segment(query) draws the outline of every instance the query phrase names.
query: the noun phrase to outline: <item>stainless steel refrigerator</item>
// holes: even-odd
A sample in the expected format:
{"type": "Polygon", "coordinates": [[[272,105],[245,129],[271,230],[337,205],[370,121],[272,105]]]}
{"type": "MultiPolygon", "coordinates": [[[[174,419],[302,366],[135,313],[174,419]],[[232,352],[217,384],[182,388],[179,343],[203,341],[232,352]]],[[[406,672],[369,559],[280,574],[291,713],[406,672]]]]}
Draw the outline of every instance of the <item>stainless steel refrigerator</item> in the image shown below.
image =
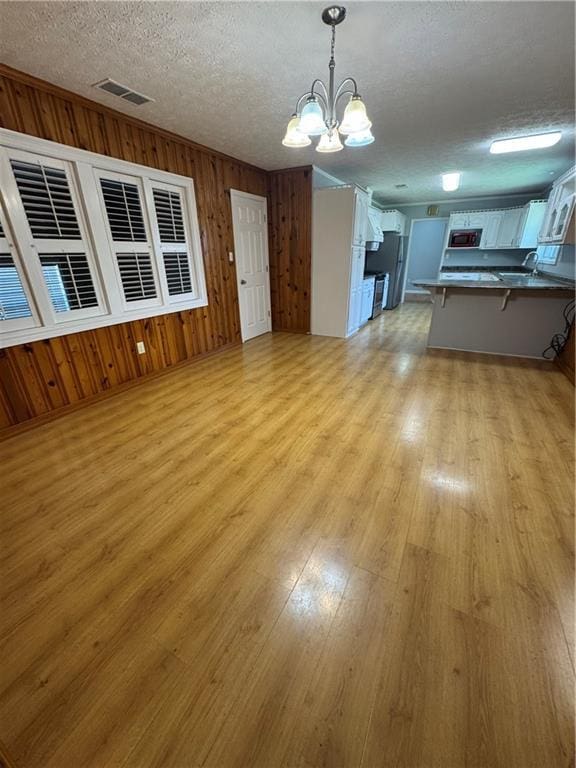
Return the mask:
{"type": "Polygon", "coordinates": [[[388,310],[396,308],[401,301],[406,263],[405,258],[405,244],[406,238],[390,232],[384,232],[384,239],[377,251],[366,251],[366,270],[372,272],[381,272],[389,274],[389,284],[387,301],[383,308],[388,310]]]}

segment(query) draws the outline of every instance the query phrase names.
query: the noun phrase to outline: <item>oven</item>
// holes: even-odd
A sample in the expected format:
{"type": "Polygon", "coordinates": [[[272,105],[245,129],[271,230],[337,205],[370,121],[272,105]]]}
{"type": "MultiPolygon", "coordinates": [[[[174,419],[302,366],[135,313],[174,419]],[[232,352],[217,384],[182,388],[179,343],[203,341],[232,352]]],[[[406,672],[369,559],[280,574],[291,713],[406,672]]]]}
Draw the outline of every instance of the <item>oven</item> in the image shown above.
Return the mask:
{"type": "Polygon", "coordinates": [[[373,306],[371,317],[372,320],[383,312],[383,305],[385,305],[387,300],[389,277],[389,273],[377,273],[375,276],[375,284],[373,306]]]}

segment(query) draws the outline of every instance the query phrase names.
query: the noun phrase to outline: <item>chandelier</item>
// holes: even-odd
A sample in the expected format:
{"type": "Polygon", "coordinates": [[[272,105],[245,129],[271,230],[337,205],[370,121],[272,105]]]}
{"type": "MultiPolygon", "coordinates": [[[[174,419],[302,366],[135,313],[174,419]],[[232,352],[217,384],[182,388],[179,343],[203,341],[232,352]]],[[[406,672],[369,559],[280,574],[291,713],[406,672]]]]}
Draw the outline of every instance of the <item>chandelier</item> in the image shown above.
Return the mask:
{"type": "Polygon", "coordinates": [[[330,6],[323,11],[322,20],[332,28],[328,87],[318,78],[312,82],[311,89],[298,99],[295,111],[290,118],[282,144],[288,147],[305,147],[311,144],[311,137],[320,137],[315,151],[326,153],[336,152],[343,149],[339,134],[346,136],[344,144],[349,147],[361,147],[372,143],[374,138],[370,130],[372,124],[367,115],[365,106],[358,92],[356,81],[351,77],[346,77],[335,89],[335,62],[334,55],[336,26],[342,22],[346,15],[346,9],[341,6],[330,6]],[[337,116],[337,107],[340,99],[348,97],[341,122],[337,116]]]}

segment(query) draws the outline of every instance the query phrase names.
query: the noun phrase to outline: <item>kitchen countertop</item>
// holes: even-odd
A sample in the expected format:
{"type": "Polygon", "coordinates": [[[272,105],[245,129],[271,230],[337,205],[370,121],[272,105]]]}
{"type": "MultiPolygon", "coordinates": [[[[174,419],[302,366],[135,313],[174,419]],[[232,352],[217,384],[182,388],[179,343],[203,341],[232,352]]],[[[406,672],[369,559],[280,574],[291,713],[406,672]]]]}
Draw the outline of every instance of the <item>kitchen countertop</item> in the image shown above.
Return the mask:
{"type": "MultiPolygon", "coordinates": [[[[432,288],[455,288],[503,290],[528,290],[543,291],[560,290],[571,292],[575,291],[576,283],[567,280],[552,278],[544,275],[520,274],[504,274],[494,270],[491,274],[496,275],[499,279],[477,280],[439,279],[433,280],[416,280],[412,283],[417,287],[432,288]]],[[[470,267],[469,274],[479,271],[470,267]]]]}

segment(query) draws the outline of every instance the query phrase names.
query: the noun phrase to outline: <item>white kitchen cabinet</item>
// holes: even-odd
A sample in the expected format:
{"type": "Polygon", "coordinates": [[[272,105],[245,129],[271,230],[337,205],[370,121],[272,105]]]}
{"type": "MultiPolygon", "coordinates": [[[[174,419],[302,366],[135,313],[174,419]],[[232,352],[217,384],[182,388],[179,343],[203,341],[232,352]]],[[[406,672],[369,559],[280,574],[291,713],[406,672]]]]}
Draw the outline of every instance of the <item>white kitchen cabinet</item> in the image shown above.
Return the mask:
{"type": "Polygon", "coordinates": [[[402,236],[406,235],[406,224],[407,220],[406,216],[397,210],[384,210],[381,214],[381,224],[383,232],[394,232],[402,236]]]}
{"type": "Polygon", "coordinates": [[[369,199],[367,194],[359,188],[355,188],[354,193],[355,193],[354,222],[353,243],[364,246],[367,237],[368,225],[368,219],[369,199]]]}
{"type": "Polygon", "coordinates": [[[473,211],[468,214],[467,223],[467,228],[474,229],[481,229],[485,226],[486,212],[484,211],[473,211]]]}
{"type": "Polygon", "coordinates": [[[350,292],[348,313],[347,330],[347,335],[350,335],[354,333],[359,329],[361,322],[361,312],[362,292],[362,288],[352,288],[350,292]]]}
{"type": "Polygon", "coordinates": [[[362,238],[362,217],[367,215],[368,199],[364,192],[353,186],[315,189],[313,195],[311,333],[344,338],[357,331],[360,325],[363,279],[365,259],[365,246],[362,238]]]}
{"type": "Polygon", "coordinates": [[[361,318],[363,294],[363,277],[365,261],[365,251],[363,246],[354,246],[352,249],[351,268],[350,283],[350,293],[349,310],[347,326],[348,336],[357,331],[362,323],[361,318]]]}
{"type": "Polygon", "coordinates": [[[460,229],[482,229],[485,224],[485,217],[487,212],[483,211],[473,211],[469,212],[459,212],[451,214],[449,220],[449,230],[460,229]]]}
{"type": "Polygon", "coordinates": [[[452,230],[458,229],[462,229],[466,228],[467,216],[463,213],[452,213],[449,218],[449,229],[452,230]]]}
{"type": "Polygon", "coordinates": [[[463,212],[457,212],[450,215],[449,226],[450,231],[462,229],[482,229],[482,234],[479,249],[493,249],[534,248],[543,239],[538,240],[538,232],[542,231],[542,222],[546,208],[546,201],[532,200],[523,207],[495,210],[463,212]]]}
{"type": "Polygon", "coordinates": [[[487,211],[485,215],[485,219],[481,237],[480,248],[483,249],[489,249],[496,248],[498,243],[498,235],[504,214],[502,211],[487,211]]]}
{"type": "Polygon", "coordinates": [[[367,278],[364,278],[362,285],[362,294],[361,309],[360,324],[361,326],[367,323],[372,314],[374,298],[375,282],[375,277],[371,277],[367,278]]]}
{"type": "Polygon", "coordinates": [[[516,247],[518,228],[523,212],[523,208],[511,208],[503,211],[503,216],[499,227],[497,239],[497,247],[507,249],[516,247]]]}
{"type": "Polygon", "coordinates": [[[538,244],[538,236],[541,229],[547,205],[546,201],[540,200],[532,200],[524,206],[517,231],[515,247],[520,248],[535,248],[538,244]]]}
{"type": "Polygon", "coordinates": [[[576,167],[574,167],[556,181],[554,185],[547,204],[543,222],[538,239],[540,243],[560,244],[575,243],[575,229],[576,167]]]}

